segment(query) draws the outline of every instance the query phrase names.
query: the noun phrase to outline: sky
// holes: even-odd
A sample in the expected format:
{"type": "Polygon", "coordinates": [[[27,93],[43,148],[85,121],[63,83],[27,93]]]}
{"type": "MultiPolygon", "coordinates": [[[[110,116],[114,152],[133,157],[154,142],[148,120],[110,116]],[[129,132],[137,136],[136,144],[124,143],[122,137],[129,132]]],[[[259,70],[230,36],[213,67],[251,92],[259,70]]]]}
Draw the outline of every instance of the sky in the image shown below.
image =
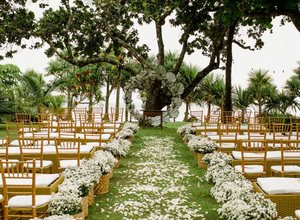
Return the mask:
{"type": "MultiPolygon", "coordinates": [[[[288,23],[283,26],[280,26],[280,19],[278,18],[273,21],[273,33],[266,32],[263,36],[264,46],[261,50],[254,51],[244,50],[235,45],[233,47],[233,58],[232,81],[233,85],[240,85],[245,88],[247,85],[248,74],[253,70],[263,69],[264,70],[268,70],[274,80],[273,82],[279,89],[283,88],[286,80],[293,74],[293,70],[298,66],[296,61],[300,61],[300,34],[292,23],[288,23]]],[[[11,59],[6,59],[0,62],[0,64],[4,64],[11,63],[17,65],[21,70],[23,72],[30,69],[33,69],[40,73],[44,73],[50,59],[44,54],[43,49],[36,50],[22,49],[11,59]]],[[[166,51],[170,50],[180,52],[180,46],[178,42],[180,34],[180,30],[167,25],[163,30],[163,35],[165,38],[165,49],[166,51]]],[[[155,25],[151,24],[138,28],[139,33],[140,35],[141,43],[145,43],[151,48],[151,53],[155,54],[157,50],[155,31],[155,25]]],[[[198,66],[200,68],[204,68],[208,62],[208,58],[202,56],[200,52],[196,51],[194,54],[185,57],[185,62],[198,66]]],[[[224,71],[213,71],[219,74],[224,74],[224,71]]]]}
{"type": "MultiPolygon", "coordinates": [[[[263,35],[264,46],[261,50],[251,51],[242,49],[235,45],[233,48],[233,60],[232,81],[234,85],[241,85],[243,88],[247,86],[248,75],[250,71],[259,69],[268,70],[274,80],[274,84],[278,86],[279,89],[283,87],[286,80],[293,74],[293,69],[297,68],[297,61],[300,61],[300,32],[298,32],[292,23],[288,23],[284,26],[280,26],[280,19],[275,19],[273,23],[274,27],[272,35],[268,32],[263,35]]],[[[43,49],[37,50],[22,49],[15,55],[13,59],[6,59],[0,62],[0,64],[12,63],[18,66],[23,72],[29,69],[33,69],[41,73],[44,73],[50,59],[45,56],[43,49]]],[[[163,29],[163,34],[165,38],[165,47],[166,51],[170,50],[180,52],[180,47],[178,40],[181,31],[169,26],[163,29]]],[[[151,53],[155,54],[157,52],[156,39],[154,29],[154,25],[147,25],[138,29],[141,37],[141,42],[145,43],[151,48],[151,53]]],[[[208,59],[202,56],[200,52],[196,51],[194,54],[185,57],[185,62],[196,65],[200,68],[204,68],[208,64],[208,59]]],[[[224,71],[214,71],[220,74],[224,74],[224,71]]]]}

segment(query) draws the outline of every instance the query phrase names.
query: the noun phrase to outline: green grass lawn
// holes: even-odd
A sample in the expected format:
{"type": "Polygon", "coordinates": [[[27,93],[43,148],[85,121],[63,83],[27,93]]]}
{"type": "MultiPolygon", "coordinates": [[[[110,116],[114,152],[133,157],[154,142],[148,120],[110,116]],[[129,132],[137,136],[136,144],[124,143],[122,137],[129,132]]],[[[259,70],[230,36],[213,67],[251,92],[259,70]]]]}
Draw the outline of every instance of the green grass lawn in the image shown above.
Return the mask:
{"type": "MultiPolygon", "coordinates": [[[[158,138],[172,137],[175,143],[173,146],[173,150],[175,158],[178,162],[187,166],[190,175],[181,181],[186,187],[185,193],[188,198],[186,205],[195,204],[201,207],[201,213],[207,220],[219,219],[217,212],[218,205],[210,195],[210,191],[211,185],[201,180],[202,175],[206,172],[197,167],[197,161],[194,159],[192,154],[176,132],[177,128],[184,123],[169,123],[165,125],[163,130],[156,128],[150,128],[140,129],[136,136],[129,155],[125,158],[121,159],[120,167],[114,169],[114,175],[110,182],[110,193],[103,195],[97,195],[93,206],[89,208],[88,220],[111,219],[124,219],[125,217],[110,208],[120,201],[120,194],[119,190],[121,186],[124,187],[129,186],[133,181],[130,174],[131,173],[135,163],[140,163],[142,159],[135,155],[143,148],[143,140],[147,136],[154,136],[158,138]]],[[[130,201],[136,199],[134,195],[124,195],[121,200],[126,199],[130,201]]],[[[151,213],[151,210],[144,214],[148,220],[151,213]]],[[[141,183],[145,181],[143,178],[133,180],[141,183]]],[[[139,219],[138,214],[137,217],[129,217],[126,219],[139,219]]],[[[147,193],[151,196],[151,192],[147,193]]],[[[196,218],[200,220],[204,218],[196,218]]]]}

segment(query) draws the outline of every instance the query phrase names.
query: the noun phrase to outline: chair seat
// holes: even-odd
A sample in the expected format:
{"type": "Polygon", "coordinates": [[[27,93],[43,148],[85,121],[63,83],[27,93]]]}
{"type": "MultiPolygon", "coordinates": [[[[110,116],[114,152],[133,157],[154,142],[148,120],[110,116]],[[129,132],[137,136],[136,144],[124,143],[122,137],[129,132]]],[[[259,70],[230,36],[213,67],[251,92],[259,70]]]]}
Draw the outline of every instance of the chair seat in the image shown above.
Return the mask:
{"type": "Polygon", "coordinates": [[[3,196],[4,195],[0,194],[0,202],[4,201],[3,200],[3,196]]]}
{"type": "MultiPolygon", "coordinates": [[[[43,166],[41,166],[41,160],[36,160],[36,167],[37,169],[42,168],[47,168],[53,165],[53,162],[48,160],[43,160],[43,166]]],[[[33,168],[32,163],[30,163],[25,165],[28,165],[29,168],[33,168]]],[[[32,160],[26,160],[26,162],[32,162],[32,160]]]]}
{"type": "Polygon", "coordinates": [[[299,194],[300,192],[300,183],[299,178],[276,177],[266,177],[264,178],[257,178],[257,183],[266,194],[274,195],[277,194],[299,194]]]}
{"type": "Polygon", "coordinates": [[[300,208],[299,210],[295,210],[295,215],[297,219],[300,219],[300,208]]]}
{"type": "Polygon", "coordinates": [[[277,172],[295,173],[299,173],[300,175],[300,166],[294,165],[288,165],[284,166],[284,171],[282,171],[282,166],[278,165],[276,166],[271,166],[271,170],[277,172]]]}
{"type": "Polygon", "coordinates": [[[221,148],[235,148],[236,146],[236,144],[234,143],[221,143],[221,148]]]}
{"type": "MultiPolygon", "coordinates": [[[[20,207],[27,208],[31,208],[32,206],[32,196],[30,195],[24,195],[22,196],[15,196],[9,199],[8,203],[8,207],[13,208],[22,208],[20,207]]],[[[36,195],[35,200],[36,198],[36,207],[38,207],[46,205],[49,203],[51,196],[52,195],[36,195]]]]}
{"type": "Polygon", "coordinates": [[[10,142],[9,145],[10,147],[14,147],[12,146],[16,147],[17,146],[18,148],[19,144],[19,141],[18,140],[14,140],[10,142]]]}
{"type": "MultiPolygon", "coordinates": [[[[56,173],[54,174],[36,174],[36,186],[39,187],[45,187],[49,186],[59,178],[60,176],[60,175],[56,173]]],[[[7,179],[7,184],[10,185],[18,185],[25,186],[33,184],[31,183],[33,182],[29,179],[16,178],[14,179],[7,179]]],[[[2,187],[2,178],[0,175],[0,187],[2,187]]]]}
{"type": "MultiPolygon", "coordinates": [[[[264,172],[263,166],[261,165],[247,165],[243,166],[245,167],[245,173],[250,174],[263,174],[264,172]]],[[[235,165],[235,170],[239,172],[242,172],[242,165],[237,165],[236,167],[235,165]]]]}
{"type": "Polygon", "coordinates": [[[60,168],[64,169],[71,166],[73,167],[78,165],[77,162],[77,160],[60,160],[60,168]]]}

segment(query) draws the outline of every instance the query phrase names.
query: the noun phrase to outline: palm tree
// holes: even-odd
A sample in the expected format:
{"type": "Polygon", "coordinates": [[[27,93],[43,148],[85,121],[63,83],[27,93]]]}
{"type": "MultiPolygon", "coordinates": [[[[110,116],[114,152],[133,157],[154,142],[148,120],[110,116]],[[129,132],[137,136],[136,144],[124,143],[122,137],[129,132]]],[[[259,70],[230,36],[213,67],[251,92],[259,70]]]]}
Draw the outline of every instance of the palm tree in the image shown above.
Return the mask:
{"type": "Polygon", "coordinates": [[[222,109],[225,92],[225,84],[223,80],[223,77],[219,76],[220,75],[209,74],[202,80],[200,84],[197,88],[195,93],[198,100],[207,104],[208,108],[207,116],[208,115],[209,117],[211,110],[211,106],[213,105],[217,105],[222,109]]]}
{"type": "Polygon", "coordinates": [[[278,110],[281,114],[285,115],[287,114],[287,110],[290,108],[295,111],[300,109],[300,103],[296,100],[297,98],[297,96],[289,94],[289,92],[287,91],[282,90],[282,92],[278,93],[274,96],[270,98],[270,99],[266,105],[266,109],[269,111],[273,111],[277,112],[278,110]]]}
{"type": "Polygon", "coordinates": [[[242,122],[246,121],[245,120],[245,112],[250,105],[251,103],[251,96],[250,92],[246,89],[241,88],[241,86],[239,86],[235,88],[233,95],[233,103],[234,107],[241,110],[242,112],[242,122]]]}
{"type": "MultiPolygon", "coordinates": [[[[185,86],[191,83],[196,76],[199,71],[197,67],[190,64],[190,65],[183,63],[179,72],[180,79],[178,80],[185,86]]],[[[194,101],[195,101],[195,91],[193,92],[183,100],[186,106],[184,117],[184,121],[188,121],[189,109],[190,104],[194,101]]],[[[165,61],[168,62],[168,60],[166,57],[165,61]]]]}
{"type": "Polygon", "coordinates": [[[46,84],[45,79],[44,81],[43,75],[39,74],[33,70],[28,70],[22,77],[22,81],[21,83],[18,87],[16,91],[17,95],[16,94],[18,101],[19,99],[19,110],[21,110],[34,113],[40,113],[43,107],[47,105],[47,101],[50,94],[56,87],[52,84],[46,84]]]}
{"type": "Polygon", "coordinates": [[[265,104],[267,104],[268,100],[272,97],[277,93],[276,87],[272,83],[273,79],[272,78],[268,73],[268,71],[266,71],[259,69],[261,70],[252,71],[248,80],[249,82],[248,90],[251,95],[252,103],[257,106],[258,106],[258,110],[260,115],[262,114],[262,109],[265,104]]]}
{"type": "Polygon", "coordinates": [[[285,84],[285,88],[289,94],[293,95],[300,96],[300,60],[298,63],[299,67],[294,70],[294,75],[291,76],[290,79],[287,80],[285,84]]]}

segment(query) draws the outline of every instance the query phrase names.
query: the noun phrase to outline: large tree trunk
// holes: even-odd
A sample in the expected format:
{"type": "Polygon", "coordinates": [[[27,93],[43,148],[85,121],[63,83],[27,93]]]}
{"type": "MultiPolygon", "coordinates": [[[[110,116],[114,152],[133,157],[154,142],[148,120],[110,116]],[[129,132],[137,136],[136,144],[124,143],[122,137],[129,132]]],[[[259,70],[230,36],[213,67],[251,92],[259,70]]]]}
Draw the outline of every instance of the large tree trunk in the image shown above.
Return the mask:
{"type": "Polygon", "coordinates": [[[229,27],[227,38],[226,53],[226,62],[225,81],[225,97],[223,109],[227,112],[228,111],[232,111],[232,86],[231,82],[232,68],[232,63],[233,59],[232,54],[232,46],[235,30],[236,24],[237,22],[234,23],[234,24],[229,27]]]}
{"type": "Polygon", "coordinates": [[[109,120],[109,98],[110,94],[109,83],[109,78],[107,81],[106,90],[105,105],[105,111],[104,120],[107,121],[109,120]]]}
{"type": "Polygon", "coordinates": [[[184,120],[182,121],[187,122],[188,121],[189,111],[189,101],[187,100],[185,101],[186,107],[184,116],[184,120]]]}
{"type": "Polygon", "coordinates": [[[161,88],[162,83],[160,81],[156,80],[157,81],[153,82],[151,91],[147,94],[146,104],[145,106],[145,110],[160,110],[164,107],[170,104],[171,104],[171,97],[167,96],[165,91],[161,88]]]}

